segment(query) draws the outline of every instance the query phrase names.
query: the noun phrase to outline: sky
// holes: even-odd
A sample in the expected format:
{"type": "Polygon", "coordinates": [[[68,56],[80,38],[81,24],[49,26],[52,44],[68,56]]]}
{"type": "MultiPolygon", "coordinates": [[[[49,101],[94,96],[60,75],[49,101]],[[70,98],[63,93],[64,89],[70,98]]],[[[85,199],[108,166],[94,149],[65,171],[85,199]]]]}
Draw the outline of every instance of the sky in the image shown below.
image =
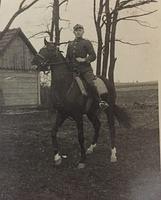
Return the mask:
{"type": "MultiPolygon", "coordinates": [[[[147,16],[141,19],[148,21],[148,23],[157,28],[151,29],[144,27],[139,26],[136,22],[120,22],[117,28],[117,38],[122,40],[131,42],[136,43],[149,42],[149,44],[137,46],[131,46],[123,44],[117,43],[116,48],[116,52],[117,60],[115,70],[115,81],[125,82],[142,81],[152,81],[157,80],[161,72],[161,65],[160,67],[161,59],[161,2],[144,7],[144,10],[148,11],[157,9],[157,12],[151,15],[147,16]]],[[[65,41],[72,40],[74,36],[73,35],[72,27],[78,23],[84,25],[85,29],[85,33],[84,37],[93,41],[97,40],[95,28],[93,20],[93,0],[69,0],[68,6],[64,5],[61,9],[61,19],[67,19],[71,22],[61,22],[61,24],[64,28],[61,35],[61,41],[65,41]]],[[[28,37],[38,32],[45,30],[47,25],[50,21],[51,17],[51,9],[46,7],[52,0],[40,0],[36,5],[25,12],[16,19],[12,25],[12,28],[20,27],[26,35],[28,37]]],[[[21,0],[2,0],[2,3],[0,11],[0,29],[2,30],[10,18],[16,10],[21,0]]],[[[30,40],[35,48],[38,50],[43,46],[43,37],[37,37],[30,40]]],[[[95,70],[95,63],[91,64],[95,70]]],[[[63,46],[63,50],[65,50],[67,46],[63,46]]],[[[93,44],[96,49],[96,43],[93,43],[93,44]]],[[[135,11],[140,13],[140,10],[135,11]]],[[[31,3],[31,0],[27,1],[31,3]]]]}

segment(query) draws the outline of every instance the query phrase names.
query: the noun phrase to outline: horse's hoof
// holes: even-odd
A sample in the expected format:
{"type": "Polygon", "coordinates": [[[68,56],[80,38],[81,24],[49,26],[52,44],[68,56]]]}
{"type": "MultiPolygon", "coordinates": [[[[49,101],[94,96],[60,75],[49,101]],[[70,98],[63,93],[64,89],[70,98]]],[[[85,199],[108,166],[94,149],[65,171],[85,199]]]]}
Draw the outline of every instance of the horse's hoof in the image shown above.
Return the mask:
{"type": "Polygon", "coordinates": [[[62,163],[62,159],[58,159],[60,160],[55,161],[55,165],[58,166],[62,163]]]}
{"type": "Polygon", "coordinates": [[[60,155],[58,154],[56,154],[54,158],[55,164],[57,166],[61,164],[62,163],[62,159],[60,155]]]}
{"type": "Polygon", "coordinates": [[[89,154],[91,154],[93,153],[93,149],[88,148],[86,152],[87,156],[89,154]]]}
{"type": "Polygon", "coordinates": [[[116,147],[114,147],[111,152],[111,161],[112,163],[117,162],[117,156],[115,155],[117,155],[116,151],[116,147]]]}
{"type": "Polygon", "coordinates": [[[63,156],[62,154],[62,158],[67,159],[67,155],[64,154],[63,156]]]}
{"type": "Polygon", "coordinates": [[[94,149],[96,146],[96,144],[91,144],[91,146],[87,149],[86,154],[92,154],[94,150],[94,149]]]}
{"type": "Polygon", "coordinates": [[[117,157],[111,157],[111,162],[113,163],[117,162],[117,157]]]}
{"type": "Polygon", "coordinates": [[[85,167],[85,163],[79,163],[78,165],[78,169],[84,169],[85,167]]]}

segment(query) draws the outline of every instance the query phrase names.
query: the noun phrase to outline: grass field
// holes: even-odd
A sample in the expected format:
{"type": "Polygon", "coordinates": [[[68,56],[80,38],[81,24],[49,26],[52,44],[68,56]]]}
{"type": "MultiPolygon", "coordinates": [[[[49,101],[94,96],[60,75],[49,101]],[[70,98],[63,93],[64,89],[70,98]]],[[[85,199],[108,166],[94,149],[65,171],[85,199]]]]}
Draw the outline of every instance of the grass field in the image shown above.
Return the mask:
{"type": "MultiPolygon", "coordinates": [[[[109,134],[104,115],[102,114],[101,119],[102,123],[99,143],[93,155],[88,156],[87,161],[86,168],[81,170],[76,169],[76,165],[79,159],[79,147],[77,139],[77,134],[75,125],[73,121],[67,120],[59,132],[59,141],[61,152],[65,154],[68,152],[68,158],[63,160],[62,166],[56,167],[53,164],[53,159],[50,132],[52,121],[46,111],[40,112],[34,112],[26,114],[12,114],[9,112],[0,116],[0,200],[95,200],[161,200],[161,178],[159,172],[159,142],[158,113],[158,104],[157,85],[150,87],[145,84],[136,88],[135,86],[118,87],[117,98],[118,105],[125,107],[131,116],[132,120],[132,129],[125,129],[116,123],[117,139],[118,162],[113,164],[109,162],[109,134]]],[[[92,125],[84,117],[84,126],[86,142],[86,147],[90,144],[93,133],[92,125]]]]}

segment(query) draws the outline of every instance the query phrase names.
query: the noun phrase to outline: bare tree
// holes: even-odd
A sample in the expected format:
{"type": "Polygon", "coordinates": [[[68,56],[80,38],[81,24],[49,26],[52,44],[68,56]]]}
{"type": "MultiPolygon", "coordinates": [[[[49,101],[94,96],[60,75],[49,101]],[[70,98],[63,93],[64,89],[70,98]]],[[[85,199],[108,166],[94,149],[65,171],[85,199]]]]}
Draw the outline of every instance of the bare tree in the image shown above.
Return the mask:
{"type": "MultiPolygon", "coordinates": [[[[141,45],[136,43],[136,44],[121,40],[116,38],[117,28],[118,23],[122,21],[130,21],[135,22],[144,27],[146,27],[155,28],[150,26],[147,22],[140,20],[141,17],[146,16],[152,14],[156,12],[156,10],[154,10],[150,12],[140,11],[141,13],[137,14],[125,15],[125,13],[121,12],[127,9],[129,10],[129,14],[131,10],[137,9],[145,5],[146,5],[157,2],[157,0],[118,0],[112,1],[113,5],[110,5],[111,1],[109,0],[100,0],[99,3],[98,7],[98,11],[97,13],[96,4],[96,0],[94,0],[94,5],[93,9],[94,13],[94,20],[98,39],[97,60],[97,69],[96,71],[97,75],[101,75],[105,77],[106,77],[108,72],[108,77],[111,82],[114,83],[114,72],[115,64],[117,59],[115,55],[116,42],[120,42],[124,44],[135,45],[141,45]],[[103,37],[103,31],[104,33],[104,40],[103,37]]],[[[146,44],[144,43],[146,42],[142,43],[140,44],[146,44]]]]}
{"type": "Polygon", "coordinates": [[[63,4],[68,3],[68,0],[53,0],[52,11],[52,16],[51,31],[50,40],[53,41],[54,37],[55,34],[55,43],[58,44],[60,43],[60,35],[62,28],[60,28],[60,19],[61,21],[60,14],[60,8],[63,4]]]}
{"type": "MultiPolygon", "coordinates": [[[[22,0],[17,11],[16,11],[10,19],[7,24],[3,30],[0,35],[0,41],[4,35],[8,30],[13,22],[18,16],[31,7],[40,0],[35,0],[28,4],[24,4],[28,1],[26,0],[22,0]]],[[[0,0],[0,4],[1,2],[1,0],[0,0]]]]}
{"type": "Polygon", "coordinates": [[[101,19],[103,11],[104,6],[103,4],[103,0],[100,0],[99,5],[98,15],[97,13],[96,15],[96,0],[94,0],[94,7],[93,11],[94,15],[94,20],[97,33],[98,44],[97,53],[97,63],[96,74],[99,75],[100,75],[101,71],[101,67],[102,55],[102,47],[103,43],[102,32],[101,19]]]}
{"type": "Polygon", "coordinates": [[[60,26],[60,21],[64,21],[69,22],[69,20],[63,19],[61,19],[60,12],[60,8],[66,3],[67,5],[69,0],[53,0],[53,2],[48,5],[47,8],[51,8],[52,9],[51,14],[51,23],[47,24],[44,31],[41,31],[37,33],[30,36],[29,39],[34,37],[40,35],[44,37],[44,34],[47,34],[49,37],[50,41],[54,41],[56,44],[60,44],[60,38],[61,32],[63,29],[64,28],[60,26]]]}

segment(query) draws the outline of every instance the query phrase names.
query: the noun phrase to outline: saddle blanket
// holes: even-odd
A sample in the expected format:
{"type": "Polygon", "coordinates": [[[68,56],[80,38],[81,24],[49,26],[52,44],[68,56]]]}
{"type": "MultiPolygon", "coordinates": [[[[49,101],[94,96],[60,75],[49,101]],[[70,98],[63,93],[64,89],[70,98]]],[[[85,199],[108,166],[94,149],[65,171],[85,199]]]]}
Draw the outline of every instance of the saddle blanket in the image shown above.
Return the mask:
{"type": "MultiPolygon", "coordinates": [[[[97,90],[100,96],[101,95],[107,93],[108,93],[107,87],[106,86],[104,82],[101,78],[97,77],[94,81],[95,85],[97,88],[97,90]]],[[[79,76],[76,76],[75,79],[82,94],[86,96],[87,96],[87,91],[83,83],[83,82],[79,76]]]]}

